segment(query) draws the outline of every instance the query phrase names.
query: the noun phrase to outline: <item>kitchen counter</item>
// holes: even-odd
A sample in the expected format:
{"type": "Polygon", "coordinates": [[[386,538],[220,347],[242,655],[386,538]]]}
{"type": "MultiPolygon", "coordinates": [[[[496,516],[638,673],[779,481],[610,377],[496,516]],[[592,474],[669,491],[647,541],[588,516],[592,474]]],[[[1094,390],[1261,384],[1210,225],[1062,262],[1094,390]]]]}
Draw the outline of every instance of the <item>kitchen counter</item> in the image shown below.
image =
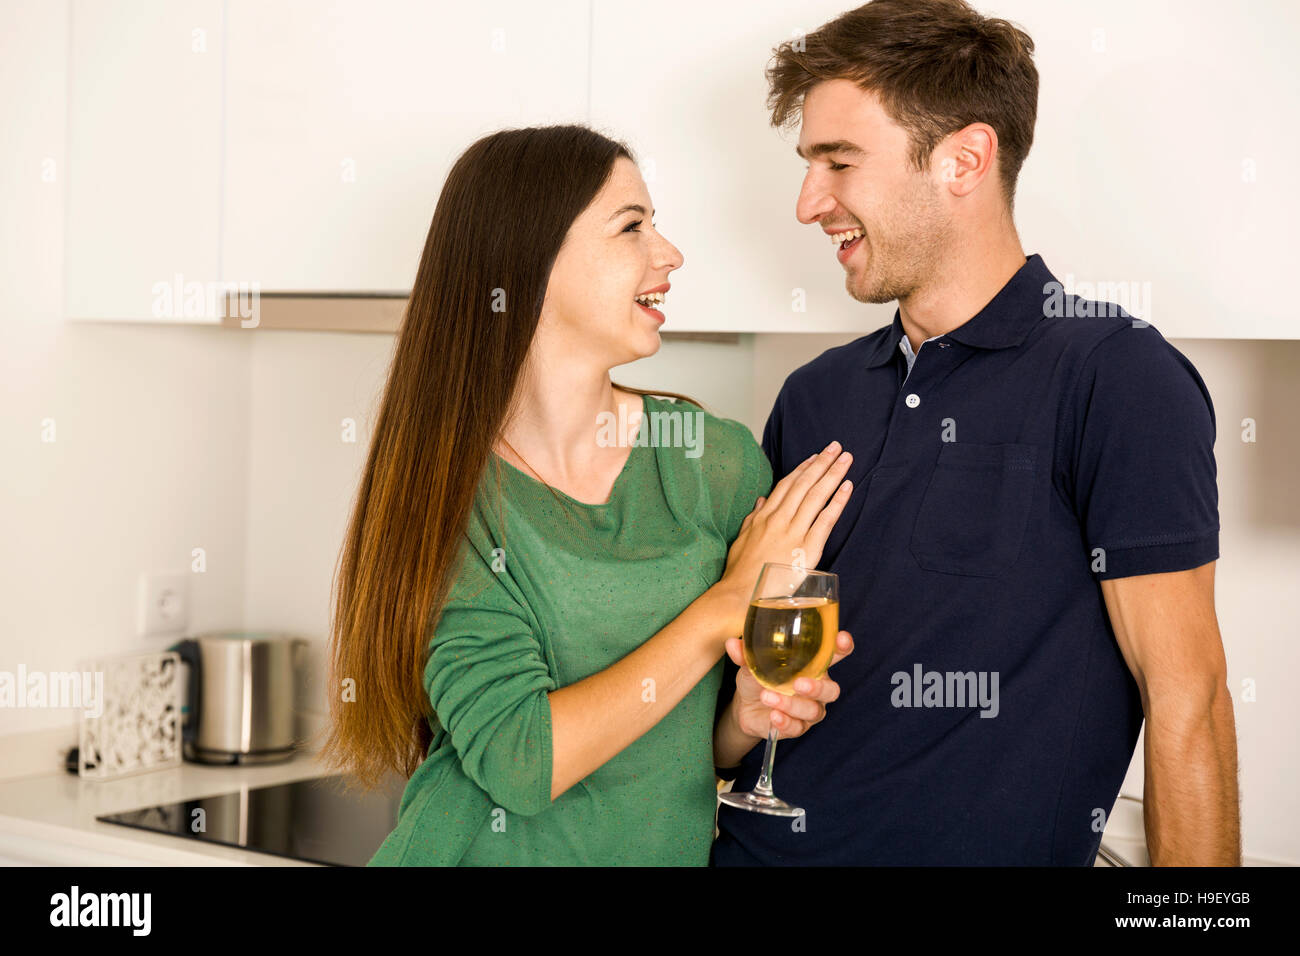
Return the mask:
{"type": "Polygon", "coordinates": [[[184,866],[314,866],[318,864],[96,821],[95,816],[321,776],[335,772],[317,760],[315,753],[301,753],[289,762],[260,766],[213,766],[184,762],[181,766],[107,781],[89,781],[67,772],[19,778],[0,782],[0,865],[112,866],[135,865],[184,866]]]}
{"type": "MultiPolygon", "coordinates": [[[[302,752],[289,762],[263,766],[211,766],[185,762],[179,767],[107,781],[89,781],[65,772],[0,781],[0,865],[132,866],[318,866],[311,862],[173,836],[95,820],[101,815],[323,776],[333,772],[310,752],[302,752]]],[[[1107,829],[1106,844],[1136,865],[1149,866],[1142,837],[1140,808],[1121,800],[1107,829]]],[[[1096,866],[1106,866],[1099,856],[1096,866]]]]}

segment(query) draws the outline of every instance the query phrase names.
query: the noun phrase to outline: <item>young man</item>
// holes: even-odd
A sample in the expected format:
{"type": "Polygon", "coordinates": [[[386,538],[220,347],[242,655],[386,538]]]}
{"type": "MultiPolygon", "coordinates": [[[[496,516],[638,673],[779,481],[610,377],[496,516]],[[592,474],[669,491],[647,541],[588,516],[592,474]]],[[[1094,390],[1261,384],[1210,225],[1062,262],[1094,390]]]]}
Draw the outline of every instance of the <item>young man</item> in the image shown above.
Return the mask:
{"type": "MultiPolygon", "coordinates": [[[[1067,297],[1040,255],[1025,255],[1012,220],[1015,180],[1032,142],[1038,91],[1032,39],[1006,21],[985,19],[960,0],[873,0],[795,43],[783,43],[769,72],[774,127],[802,113],[798,153],[808,164],[796,216],[830,234],[851,296],[861,302],[899,301],[892,325],[825,353],[787,378],[767,424],[763,443],[778,479],[835,438],[853,455],[854,494],[826,545],[820,567],[841,576],[841,626],[854,635],[858,651],[835,666],[840,695],[816,730],[777,748],[778,792],[808,812],[793,820],[719,807],[715,865],[956,864],[1091,865],[1145,716],[1145,807],[1148,844],[1154,864],[1238,864],[1240,853],[1234,720],[1213,597],[1218,525],[1213,406],[1198,372],[1158,331],[1112,305],[1067,297]]],[[[722,722],[715,747],[721,774],[751,790],[763,749],[722,722]]],[[[726,714],[731,677],[724,681],[718,714],[726,714]]],[[[807,700],[808,719],[818,716],[822,704],[807,700]]]]}

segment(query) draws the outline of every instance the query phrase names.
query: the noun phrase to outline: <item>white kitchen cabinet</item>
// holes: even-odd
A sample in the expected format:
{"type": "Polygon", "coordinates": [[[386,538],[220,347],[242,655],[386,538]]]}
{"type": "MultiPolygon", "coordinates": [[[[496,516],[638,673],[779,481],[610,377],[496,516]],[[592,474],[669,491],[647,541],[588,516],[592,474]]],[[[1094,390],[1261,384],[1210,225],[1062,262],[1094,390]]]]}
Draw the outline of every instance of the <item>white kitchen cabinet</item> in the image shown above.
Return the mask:
{"type": "MultiPolygon", "coordinates": [[[[686,256],[667,302],[665,332],[866,332],[889,322],[896,304],[866,305],[847,296],[843,269],[819,226],[797,223],[794,208],[806,165],[793,153],[798,134],[770,128],[765,72],[773,47],[844,12],[838,0],[747,0],[743,4],[665,0],[650,7],[625,0],[499,0],[465,5],[449,0],[70,0],[64,313],[73,318],[217,322],[207,309],[222,283],[244,283],[265,292],[408,293],[444,177],[457,155],[478,136],[501,127],[580,121],[627,141],[638,155],[663,232],[686,256]]],[[[1268,279],[1288,273],[1300,203],[1285,174],[1300,133],[1279,119],[1300,109],[1300,95],[1278,36],[1300,29],[1300,6],[1281,0],[1228,8],[1183,3],[1097,0],[1086,7],[1005,0],[992,12],[1021,24],[1033,36],[1041,89],[1034,142],[1018,188],[1016,217],[1024,251],[1039,254],[1072,292],[1118,303],[1171,337],[1300,338],[1300,315],[1268,279]]]]}
{"type": "Polygon", "coordinates": [[[72,0],[70,11],[64,313],[69,318],[169,322],[216,322],[207,292],[219,280],[221,147],[222,7],[221,0],[72,0]]]}
{"type": "MultiPolygon", "coordinates": [[[[1288,0],[1241,5],[1103,0],[1080,5],[1006,0],[980,11],[1019,23],[1033,37],[1040,87],[1035,139],[1019,182],[1015,215],[1025,253],[1040,253],[1065,286],[1086,297],[1116,301],[1169,337],[1300,338],[1300,313],[1270,280],[1291,270],[1300,202],[1287,174],[1300,142],[1296,124],[1281,120],[1300,111],[1290,46],[1276,39],[1300,32],[1300,7],[1288,0]]],[[[891,320],[896,304],[866,306],[846,295],[843,272],[819,226],[798,224],[793,213],[805,165],[793,152],[797,129],[782,137],[768,125],[764,71],[772,48],[798,31],[811,32],[852,5],[832,1],[755,0],[740,4],[661,0],[650,17],[642,6],[611,0],[594,0],[592,121],[622,128],[654,172],[649,185],[660,230],[683,251],[685,266],[672,276],[664,330],[743,330],[763,332],[867,332],[891,320]]]]}
{"type": "Polygon", "coordinates": [[[37,0],[0,3],[0,137],[0,283],[7,296],[0,332],[0,371],[11,398],[42,381],[48,369],[26,348],[14,348],[20,344],[35,346],[22,338],[29,324],[48,322],[59,315],[61,303],[65,162],[65,86],[68,28],[66,7],[37,0]]]}
{"type": "Polygon", "coordinates": [[[1289,173],[1300,142],[1296,124],[1283,118],[1300,115],[1300,84],[1295,79],[1293,45],[1279,40],[1300,35],[1300,6],[1289,0],[1270,0],[1227,6],[1208,2],[1093,0],[1086,4],[1044,4],[1037,0],[1002,0],[997,15],[1019,22],[1034,39],[1040,89],[1035,139],[1019,183],[1016,217],[1025,250],[1040,252],[1066,288],[1087,283],[1095,290],[1109,284],[1112,302],[1126,296],[1139,304],[1130,313],[1149,320],[1165,337],[1300,339],[1300,309],[1272,280],[1293,270],[1300,202],[1289,173]]]}
{"type": "Polygon", "coordinates": [[[652,16],[644,5],[597,0],[593,4],[592,124],[622,136],[636,152],[654,205],[657,229],[683,253],[683,267],[669,276],[673,288],[666,301],[664,331],[867,332],[892,320],[893,306],[861,305],[846,294],[844,269],[835,259],[834,248],[818,226],[802,225],[795,218],[795,205],[806,165],[796,154],[797,131],[781,134],[769,125],[764,69],[775,45],[839,15],[847,6],[831,0],[793,4],[786,0],[752,0],[741,5],[665,0],[654,5],[652,16]]]}
{"type": "Polygon", "coordinates": [[[481,135],[504,127],[582,121],[587,113],[587,1],[463,3],[420,0],[346,0],[325,4],[310,0],[229,0],[225,212],[222,240],[224,279],[275,291],[409,291],[445,175],[460,152],[481,135]]]}

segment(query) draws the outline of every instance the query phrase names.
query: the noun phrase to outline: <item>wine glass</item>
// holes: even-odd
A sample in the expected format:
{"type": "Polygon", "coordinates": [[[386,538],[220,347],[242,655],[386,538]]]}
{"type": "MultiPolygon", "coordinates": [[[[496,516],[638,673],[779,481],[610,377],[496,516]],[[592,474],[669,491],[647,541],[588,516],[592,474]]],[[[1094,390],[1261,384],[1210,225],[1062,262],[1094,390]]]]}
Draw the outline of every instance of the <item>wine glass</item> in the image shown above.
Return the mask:
{"type": "MultiPolygon", "coordinates": [[[[800,677],[823,678],[835,653],[838,631],[838,575],[784,564],[766,563],[759,574],[745,621],[743,644],[745,662],[761,685],[782,694],[793,694],[795,681],[800,677]]],[[[790,817],[803,815],[805,811],[776,797],[772,788],[772,768],[778,728],[771,726],[766,744],[762,773],[752,792],[719,792],[718,801],[732,807],[772,815],[790,817]]]]}

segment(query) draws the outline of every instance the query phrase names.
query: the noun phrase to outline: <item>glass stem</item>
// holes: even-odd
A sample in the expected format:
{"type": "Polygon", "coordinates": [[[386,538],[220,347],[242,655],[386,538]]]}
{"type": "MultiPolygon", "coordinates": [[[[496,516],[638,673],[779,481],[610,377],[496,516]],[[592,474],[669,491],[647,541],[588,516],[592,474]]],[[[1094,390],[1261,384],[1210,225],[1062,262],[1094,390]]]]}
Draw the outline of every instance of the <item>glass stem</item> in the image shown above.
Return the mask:
{"type": "Polygon", "coordinates": [[[777,735],[777,730],[774,726],[769,729],[769,734],[766,744],[762,772],[754,788],[754,792],[767,797],[774,797],[771,779],[777,735]]]}

